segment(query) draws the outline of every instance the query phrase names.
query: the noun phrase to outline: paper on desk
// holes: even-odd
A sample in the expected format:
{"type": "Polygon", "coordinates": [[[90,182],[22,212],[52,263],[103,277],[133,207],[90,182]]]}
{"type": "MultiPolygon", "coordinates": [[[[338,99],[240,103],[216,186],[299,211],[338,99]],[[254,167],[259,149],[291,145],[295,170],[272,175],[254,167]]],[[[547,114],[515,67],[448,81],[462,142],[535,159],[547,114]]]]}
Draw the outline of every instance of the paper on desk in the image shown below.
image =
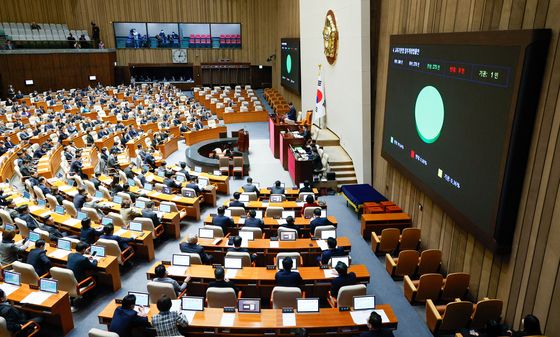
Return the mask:
{"type": "Polygon", "coordinates": [[[228,327],[232,327],[234,324],[234,322],[236,315],[235,313],[223,313],[220,322],[220,326],[228,327]]]}
{"type": "Polygon", "coordinates": [[[119,236],[127,232],[127,230],[122,228],[117,231],[113,233],[115,234],[113,235],[119,236]]]}
{"type": "Polygon", "coordinates": [[[15,285],[3,283],[1,284],[0,285],[0,290],[1,288],[4,292],[6,296],[8,296],[15,291],[19,289],[19,287],[15,285]]]}
{"type": "Polygon", "coordinates": [[[81,224],[81,220],[76,219],[72,218],[69,218],[63,222],[64,225],[71,226],[78,226],[76,225],[81,224]]]}
{"type": "Polygon", "coordinates": [[[248,240],[246,238],[242,238],[242,240],[241,247],[246,248],[248,247],[248,240]]]}
{"type": "Polygon", "coordinates": [[[17,197],[13,199],[12,199],[15,204],[17,205],[28,202],[29,200],[25,198],[21,197],[17,197]]]}
{"type": "Polygon", "coordinates": [[[74,187],[72,187],[68,185],[61,185],[63,186],[59,186],[59,190],[63,192],[65,192],[73,188],[74,187]]]}
{"type": "Polygon", "coordinates": [[[237,270],[233,269],[226,269],[225,276],[225,278],[230,279],[230,280],[235,278],[237,273],[237,270]]]}
{"type": "Polygon", "coordinates": [[[287,221],[284,219],[278,219],[277,221],[278,225],[283,225],[287,224],[287,221]]]}
{"type": "Polygon", "coordinates": [[[172,304],[170,311],[177,311],[177,312],[181,311],[181,299],[174,299],[176,300],[171,300],[172,304]]]}
{"type": "Polygon", "coordinates": [[[303,207],[305,203],[306,202],[298,202],[296,203],[298,207],[303,207]]]}
{"type": "Polygon", "coordinates": [[[326,241],[324,240],[317,240],[317,244],[320,249],[324,251],[324,250],[328,250],[328,245],[326,241]]]}
{"type": "Polygon", "coordinates": [[[270,246],[268,247],[273,248],[279,248],[279,241],[270,241],[270,246]]]}
{"type": "Polygon", "coordinates": [[[162,193],[155,191],[153,191],[152,194],[153,197],[156,197],[160,195],[162,193]]]}
{"type": "Polygon", "coordinates": [[[375,310],[365,310],[351,311],[350,313],[353,320],[355,324],[362,325],[367,324],[367,320],[368,321],[372,311],[376,312],[380,315],[382,319],[382,323],[386,323],[390,322],[386,314],[383,309],[379,309],[375,310]]]}
{"type": "Polygon", "coordinates": [[[181,200],[182,197],[178,195],[175,195],[173,198],[173,200],[181,200]]]}
{"type": "Polygon", "coordinates": [[[181,312],[185,315],[187,320],[189,324],[191,324],[193,320],[196,313],[196,311],[181,310],[181,312]]]}
{"type": "Polygon", "coordinates": [[[382,319],[382,323],[389,323],[389,319],[384,310],[382,309],[375,309],[377,310],[373,310],[380,315],[382,319]]]}
{"type": "Polygon", "coordinates": [[[30,205],[29,207],[29,211],[32,212],[34,212],[40,209],[42,209],[42,207],[37,205],[30,205]]]}
{"type": "Polygon", "coordinates": [[[239,218],[238,223],[239,224],[244,225],[245,223],[245,218],[239,218]]]}
{"type": "Polygon", "coordinates": [[[54,294],[51,293],[39,291],[34,291],[36,292],[32,292],[19,302],[22,304],[28,303],[31,304],[39,305],[41,304],[49,298],[49,297],[54,294]]]}
{"type": "Polygon", "coordinates": [[[167,270],[170,275],[186,275],[186,270],[187,272],[188,267],[184,266],[169,266],[168,265],[167,270]]]}
{"type": "Polygon", "coordinates": [[[323,269],[325,278],[334,278],[338,276],[338,273],[333,269],[323,269]]]}
{"type": "Polygon", "coordinates": [[[41,212],[40,217],[46,217],[51,215],[53,213],[50,211],[46,211],[42,213],[41,212]]]}
{"type": "Polygon", "coordinates": [[[287,327],[292,326],[296,326],[296,317],[295,313],[283,313],[282,316],[283,326],[287,327]]]}
{"type": "Polygon", "coordinates": [[[62,259],[68,256],[71,252],[71,251],[64,250],[60,249],[56,249],[56,250],[50,253],[49,256],[58,259],[62,259]]]}

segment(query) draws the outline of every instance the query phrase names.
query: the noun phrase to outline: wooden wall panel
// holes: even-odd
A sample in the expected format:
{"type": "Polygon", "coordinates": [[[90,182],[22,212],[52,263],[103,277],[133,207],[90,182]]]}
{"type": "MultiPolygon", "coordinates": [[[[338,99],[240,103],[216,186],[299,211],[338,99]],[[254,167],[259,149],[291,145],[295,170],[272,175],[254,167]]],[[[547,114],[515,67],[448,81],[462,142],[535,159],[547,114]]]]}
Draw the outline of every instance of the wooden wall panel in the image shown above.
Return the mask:
{"type": "Polygon", "coordinates": [[[375,109],[374,183],[375,187],[397,202],[412,215],[414,223],[422,229],[422,240],[425,247],[442,249],[444,266],[448,272],[465,271],[471,273],[471,291],[477,299],[486,296],[502,298],[505,302],[503,314],[506,322],[517,327],[522,316],[532,312],[538,315],[546,334],[550,336],[560,336],[560,322],[556,318],[560,312],[560,249],[558,245],[560,238],[560,111],[559,99],[560,81],[560,46],[559,42],[560,22],[557,14],[560,10],[560,0],[386,0],[382,2],[381,31],[378,59],[377,86],[377,99],[375,109]],[[498,256],[489,251],[473,236],[455,224],[445,212],[381,157],[381,141],[386,90],[389,38],[391,34],[494,30],[499,29],[527,29],[544,27],[553,29],[553,34],[541,98],[535,125],[512,251],[507,256],[498,256]]]}

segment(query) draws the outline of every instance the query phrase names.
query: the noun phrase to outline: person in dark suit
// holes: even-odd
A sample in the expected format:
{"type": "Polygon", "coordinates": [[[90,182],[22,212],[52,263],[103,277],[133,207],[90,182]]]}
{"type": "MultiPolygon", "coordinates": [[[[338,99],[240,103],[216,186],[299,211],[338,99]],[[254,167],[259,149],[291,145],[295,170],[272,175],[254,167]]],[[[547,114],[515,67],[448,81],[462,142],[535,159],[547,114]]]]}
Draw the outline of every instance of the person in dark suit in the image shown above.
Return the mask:
{"type": "Polygon", "coordinates": [[[199,241],[197,235],[188,235],[186,242],[180,243],[180,251],[184,253],[197,253],[200,257],[203,264],[212,264],[213,256],[208,254],[204,252],[204,248],[196,243],[199,241]]]}
{"type": "Polygon", "coordinates": [[[74,196],[73,201],[74,206],[79,212],[86,202],[91,202],[92,198],[88,196],[88,195],[84,187],[79,187],[78,189],[78,193],[74,196]]]}
{"type": "Polygon", "coordinates": [[[95,189],[99,189],[99,186],[101,186],[101,181],[98,179],[101,177],[101,173],[100,172],[96,172],[93,178],[89,180],[94,184],[95,188],[95,189]]]}
{"type": "Polygon", "coordinates": [[[244,192],[256,192],[258,198],[260,191],[259,193],[259,189],[256,186],[252,184],[253,181],[251,177],[248,177],[246,181],[246,184],[243,185],[242,188],[244,192]]]}
{"type": "Polygon", "coordinates": [[[79,242],[76,247],[76,253],[70,253],[68,256],[67,268],[73,271],[75,277],[78,282],[82,281],[88,277],[88,272],[92,272],[96,270],[97,266],[97,260],[93,259],[92,257],[88,258],[83,255],[89,247],[88,243],[83,242],[79,242]]]}
{"type": "Polygon", "coordinates": [[[289,257],[285,257],[282,262],[282,270],[278,271],[275,276],[276,284],[279,286],[292,287],[296,287],[300,286],[303,282],[303,280],[298,272],[292,272],[291,270],[293,266],[293,260],[289,257]]]}
{"type": "Polygon", "coordinates": [[[311,221],[310,222],[310,232],[311,236],[314,236],[315,231],[316,227],[320,226],[324,226],[333,225],[333,224],[329,219],[325,217],[321,217],[321,209],[317,208],[313,210],[313,217],[311,221]]]}
{"type": "Polygon", "coordinates": [[[192,180],[192,178],[189,173],[189,172],[186,167],[187,167],[186,164],[187,166],[186,162],[181,162],[179,163],[180,167],[180,170],[177,172],[184,174],[186,178],[187,182],[188,181],[192,180]]]}
{"type": "Polygon", "coordinates": [[[48,272],[51,268],[52,264],[46,254],[45,245],[45,240],[40,239],[35,242],[35,248],[30,251],[27,257],[26,263],[32,265],[38,275],[41,276],[48,272]]]}
{"type": "MultiPolygon", "coordinates": [[[[0,289],[0,317],[3,317],[6,321],[6,326],[9,332],[19,337],[23,337],[28,336],[33,332],[35,327],[31,326],[22,331],[22,325],[28,322],[25,314],[11,305],[8,301],[4,290],[0,289]]],[[[42,322],[42,318],[36,318],[31,319],[37,323],[42,322]]]]}
{"type": "Polygon", "coordinates": [[[227,279],[225,279],[225,272],[224,268],[220,267],[217,267],[214,272],[215,276],[215,281],[213,281],[209,282],[208,287],[208,288],[212,287],[223,288],[232,288],[237,293],[238,291],[234,284],[234,283],[227,279]]]}
{"type": "Polygon", "coordinates": [[[212,225],[216,226],[220,226],[222,229],[225,236],[228,232],[228,229],[234,227],[235,225],[233,221],[230,217],[225,216],[225,209],[223,206],[219,206],[217,210],[218,214],[212,218],[212,225]]]}
{"type": "MultiPolygon", "coordinates": [[[[234,236],[232,240],[233,244],[233,247],[228,248],[227,252],[229,252],[251,253],[250,252],[248,248],[241,247],[242,243],[242,238],[239,236],[234,236]]],[[[256,254],[250,254],[251,260],[252,261],[253,261],[257,258],[256,254]]]]}
{"type": "Polygon", "coordinates": [[[281,186],[281,182],[277,180],[276,182],[275,180],[274,186],[271,187],[271,194],[284,194],[285,192],[285,188],[281,186]]]}
{"type": "Polygon", "coordinates": [[[301,211],[301,216],[304,216],[305,209],[308,207],[320,207],[320,206],[315,200],[315,199],[313,195],[307,195],[306,198],[305,203],[302,208],[301,211]]]}
{"type": "Polygon", "coordinates": [[[286,223],[281,225],[280,227],[282,227],[295,230],[298,231],[299,227],[295,225],[295,219],[291,216],[289,216],[285,219],[286,223]]]}
{"type": "Polygon", "coordinates": [[[347,255],[342,247],[337,247],[337,241],[335,238],[329,237],[327,240],[328,249],[322,252],[321,256],[319,258],[318,256],[319,263],[324,265],[328,263],[331,258],[331,257],[342,256],[347,255]]]}
{"type": "Polygon", "coordinates": [[[188,188],[193,189],[198,197],[202,192],[200,188],[197,183],[193,180],[194,181],[191,181],[184,187],[188,188]]]}
{"type": "Polygon", "coordinates": [[[244,203],[240,202],[239,199],[241,194],[239,192],[235,192],[233,195],[233,200],[231,201],[230,202],[228,207],[245,207],[244,203]]]}
{"type": "Polygon", "coordinates": [[[336,298],[341,287],[349,285],[354,285],[358,283],[355,273],[353,272],[348,273],[348,266],[344,262],[340,261],[336,264],[335,269],[339,275],[331,281],[331,295],[336,298]]]}
{"type": "Polygon", "coordinates": [[[28,228],[32,231],[38,227],[40,226],[36,219],[30,214],[28,205],[22,205],[17,208],[18,214],[18,218],[25,221],[28,228]]]}
{"type": "Polygon", "coordinates": [[[311,188],[309,180],[306,180],[303,182],[304,186],[305,187],[300,188],[299,190],[300,194],[302,192],[313,192],[312,188],[311,188]]]}
{"type": "Polygon", "coordinates": [[[166,176],[163,183],[168,187],[176,189],[181,188],[181,185],[178,183],[173,179],[172,178],[172,172],[166,172],[165,175],[166,176]]]}
{"type": "Polygon", "coordinates": [[[114,230],[114,226],[111,224],[104,226],[103,231],[103,235],[100,236],[100,238],[109,240],[113,240],[117,242],[121,251],[123,251],[129,247],[129,243],[133,242],[135,239],[135,237],[128,238],[124,238],[113,234],[114,230]]]}
{"type": "Polygon", "coordinates": [[[145,327],[151,327],[147,317],[148,312],[144,307],[140,307],[138,312],[134,310],[136,298],[134,295],[130,294],[123,298],[121,307],[116,308],[110,325],[108,331],[117,333],[121,337],[131,337],[135,335],[131,332],[135,329],[145,327]]]}
{"type": "Polygon", "coordinates": [[[142,211],[142,217],[148,218],[152,220],[154,227],[158,227],[161,223],[160,219],[155,211],[153,211],[154,203],[155,202],[151,201],[147,203],[146,202],[146,206],[142,211]]]}
{"type": "Polygon", "coordinates": [[[383,328],[382,319],[380,315],[376,311],[372,311],[368,320],[367,325],[369,330],[365,332],[360,333],[359,337],[386,337],[393,336],[391,330],[383,328]]]}
{"type": "Polygon", "coordinates": [[[262,219],[260,219],[256,218],[256,212],[255,210],[251,210],[248,212],[248,216],[245,220],[244,226],[247,227],[252,227],[259,228],[264,231],[264,223],[262,219]]]}
{"type": "Polygon", "coordinates": [[[91,245],[92,244],[96,242],[98,236],[99,237],[102,233],[102,231],[98,231],[92,228],[91,227],[91,218],[87,217],[81,220],[81,228],[79,238],[79,240],[86,243],[91,245]]]}
{"type": "Polygon", "coordinates": [[[295,107],[291,101],[289,104],[289,110],[285,117],[286,122],[296,122],[297,120],[297,112],[295,107]]]}

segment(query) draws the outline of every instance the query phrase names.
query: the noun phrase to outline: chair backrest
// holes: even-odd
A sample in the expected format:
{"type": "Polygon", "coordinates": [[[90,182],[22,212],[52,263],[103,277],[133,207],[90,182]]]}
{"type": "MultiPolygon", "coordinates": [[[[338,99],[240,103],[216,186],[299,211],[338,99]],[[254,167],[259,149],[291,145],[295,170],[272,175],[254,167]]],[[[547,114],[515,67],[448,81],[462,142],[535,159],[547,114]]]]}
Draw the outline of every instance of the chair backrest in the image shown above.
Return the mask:
{"type": "Polygon", "coordinates": [[[182,255],[189,255],[190,257],[190,264],[198,264],[198,265],[202,264],[202,261],[200,255],[197,253],[189,253],[181,252],[182,255]]]}
{"type": "Polygon", "coordinates": [[[387,228],[382,230],[380,244],[378,247],[378,251],[384,253],[390,253],[396,250],[399,241],[400,230],[396,228],[387,228]]]}
{"type": "Polygon", "coordinates": [[[65,268],[55,267],[50,268],[50,273],[53,278],[58,281],[58,289],[68,292],[70,297],[78,297],[77,289],[78,283],[72,270],[65,268]]]}
{"type": "Polygon", "coordinates": [[[100,190],[103,194],[103,196],[105,199],[112,200],[110,192],[105,186],[100,185],[99,188],[99,192],[100,190]]]}
{"type": "Polygon", "coordinates": [[[132,204],[132,199],[128,193],[124,192],[118,192],[117,195],[121,197],[123,201],[127,201],[132,204]]]}
{"type": "Polygon", "coordinates": [[[465,295],[469,287],[470,277],[470,273],[461,272],[457,272],[448,274],[445,280],[442,291],[441,299],[446,300],[452,300],[456,298],[463,298],[465,295]]]}
{"type": "Polygon", "coordinates": [[[399,253],[398,260],[395,272],[395,276],[413,275],[415,272],[418,265],[419,258],[420,254],[414,250],[404,250],[399,253]]]}
{"type": "Polygon", "coordinates": [[[311,192],[300,192],[297,199],[297,201],[303,202],[301,201],[306,201],[307,196],[310,195],[315,199],[315,194],[311,192]]]}
{"type": "Polygon", "coordinates": [[[257,227],[242,227],[240,230],[240,232],[253,232],[253,237],[256,238],[262,238],[262,234],[263,234],[261,229],[257,227]]]}
{"type": "Polygon", "coordinates": [[[94,222],[99,224],[100,222],[101,224],[101,219],[98,214],[96,210],[94,208],[86,207],[82,207],[81,211],[87,214],[88,217],[94,222]]]}
{"type": "Polygon", "coordinates": [[[207,306],[210,308],[222,308],[227,306],[230,307],[235,307],[237,303],[237,297],[234,289],[230,288],[226,288],[208,287],[206,294],[207,306]]]}
{"type": "Polygon", "coordinates": [[[90,196],[94,196],[96,192],[96,190],[95,186],[92,181],[86,180],[85,179],[84,184],[85,186],[87,191],[90,196]]]}
{"type": "Polygon", "coordinates": [[[95,328],[91,328],[88,333],[88,337],[119,337],[119,335],[117,333],[111,332],[108,331],[95,328]]]}
{"type": "Polygon", "coordinates": [[[298,231],[295,229],[288,228],[284,227],[279,227],[277,231],[278,235],[278,237],[280,237],[282,232],[294,232],[296,235],[296,239],[298,235],[298,231]]]}
{"type": "Polygon", "coordinates": [[[67,214],[74,218],[77,216],[77,210],[72,202],[71,202],[67,200],[63,200],[63,206],[67,214]]]}
{"type": "Polygon", "coordinates": [[[36,228],[32,231],[39,234],[40,235],[40,239],[45,240],[43,241],[49,242],[50,235],[48,231],[37,228],[36,228]]]}
{"type": "Polygon", "coordinates": [[[315,209],[321,209],[321,207],[306,207],[304,211],[304,217],[309,218],[311,218],[315,209]]]}
{"type": "Polygon", "coordinates": [[[14,223],[18,229],[20,235],[24,237],[28,237],[29,235],[29,229],[25,221],[19,218],[15,218],[14,221],[14,223]]]}
{"type": "Polygon", "coordinates": [[[300,288],[296,287],[291,287],[275,286],[272,291],[271,297],[273,309],[280,309],[286,307],[290,307],[295,308],[297,304],[297,299],[302,297],[302,292],[300,288]]]}
{"type": "Polygon", "coordinates": [[[473,303],[466,301],[461,301],[457,302],[452,302],[447,305],[443,314],[441,323],[439,326],[439,331],[455,331],[459,329],[467,327],[469,321],[473,310],[473,303]]]}
{"type": "Polygon", "coordinates": [[[314,237],[321,238],[323,230],[324,231],[329,231],[336,230],[336,227],[332,225],[329,225],[325,226],[316,226],[313,235],[314,237]]]}
{"type": "Polygon", "coordinates": [[[151,303],[155,305],[162,295],[167,295],[171,299],[176,299],[177,297],[174,289],[172,284],[168,283],[153,281],[148,281],[147,285],[147,289],[151,303]]]}
{"type": "Polygon", "coordinates": [[[428,273],[435,273],[439,271],[441,263],[441,258],[442,254],[440,250],[436,249],[428,249],[421,253],[419,262],[418,267],[418,274],[421,275],[428,273]]]}
{"type": "Polygon", "coordinates": [[[353,296],[362,296],[367,294],[367,287],[363,284],[358,284],[356,285],[349,285],[341,287],[339,290],[337,298],[337,306],[340,307],[346,306],[347,307],[351,307],[353,304],[353,296]]]}
{"type": "Polygon", "coordinates": [[[101,238],[97,240],[96,245],[102,246],[105,247],[105,251],[106,255],[111,256],[116,256],[119,263],[122,263],[122,255],[121,257],[122,252],[119,246],[117,241],[114,240],[102,239],[101,238]]]}
{"type": "Polygon", "coordinates": [[[5,224],[10,224],[14,223],[14,222],[10,215],[6,210],[0,209],[0,218],[2,219],[2,223],[5,224]]]}
{"type": "Polygon", "coordinates": [[[135,222],[137,222],[141,224],[142,226],[142,230],[150,231],[153,239],[155,239],[156,238],[155,229],[152,219],[143,217],[137,217],[132,220],[135,222]]]}
{"type": "Polygon", "coordinates": [[[227,168],[225,167],[229,168],[229,158],[227,157],[223,157],[219,159],[219,167],[222,168],[227,168]]]}
{"type": "Polygon", "coordinates": [[[233,167],[242,167],[244,162],[243,159],[243,157],[233,157],[233,167]]]}
{"type": "Polygon", "coordinates": [[[282,213],[284,210],[284,208],[282,207],[270,206],[268,208],[267,206],[265,213],[265,217],[282,217],[282,213]]]}
{"type": "Polygon", "coordinates": [[[502,312],[503,301],[498,299],[489,299],[485,298],[477,303],[474,307],[474,311],[471,317],[470,328],[475,329],[483,328],[486,323],[491,320],[498,322],[500,321],[501,312],[502,312]]]}
{"type": "Polygon", "coordinates": [[[107,217],[111,218],[114,226],[124,227],[125,225],[124,221],[121,215],[117,213],[111,212],[110,211],[107,215],[107,217]]]}
{"type": "Polygon", "coordinates": [[[33,189],[37,198],[37,199],[41,200],[45,200],[46,199],[45,196],[42,191],[38,186],[33,186],[33,189]]]}
{"type": "Polygon", "coordinates": [[[231,213],[231,216],[241,216],[245,214],[245,209],[242,207],[228,207],[228,211],[229,209],[231,213]]]}
{"type": "Polygon", "coordinates": [[[290,257],[298,268],[302,266],[301,258],[301,254],[297,252],[279,252],[276,256],[276,264],[280,266],[282,266],[282,260],[287,257],[290,257]]]}
{"type": "Polygon", "coordinates": [[[58,201],[55,196],[54,196],[51,194],[47,194],[46,197],[48,203],[50,208],[51,208],[53,211],[58,204],[58,201]]]}
{"type": "Polygon", "coordinates": [[[170,207],[170,211],[173,212],[177,212],[179,211],[177,206],[175,202],[165,201],[163,201],[159,204],[162,205],[168,205],[170,207]]]}
{"type": "Polygon", "coordinates": [[[7,325],[7,323],[4,317],[0,316],[0,337],[12,337],[12,333],[8,330],[7,325]]]}
{"type": "Polygon", "coordinates": [[[251,201],[257,201],[258,199],[257,193],[255,192],[244,192],[240,195],[248,195],[248,200],[251,201]]]}
{"type": "Polygon", "coordinates": [[[421,232],[420,228],[416,228],[410,227],[411,228],[407,228],[403,229],[402,234],[400,238],[400,242],[399,249],[402,250],[416,250],[420,241],[421,237],[421,232]]]}
{"type": "Polygon", "coordinates": [[[251,257],[249,253],[247,252],[227,252],[225,257],[232,257],[241,258],[242,260],[242,266],[245,267],[250,267],[251,265],[251,257]]]}
{"type": "Polygon", "coordinates": [[[420,277],[415,300],[420,301],[424,301],[428,299],[437,300],[440,293],[443,282],[443,275],[436,273],[428,273],[430,274],[425,274],[420,277]]]}
{"type": "Polygon", "coordinates": [[[15,261],[12,265],[14,271],[20,273],[20,277],[21,283],[23,283],[33,285],[38,285],[39,283],[39,276],[34,269],[32,265],[25,263],[17,261],[15,261]]]}
{"type": "Polygon", "coordinates": [[[159,183],[155,183],[154,188],[155,190],[160,192],[164,190],[163,189],[167,186],[165,184],[159,183]]]}
{"type": "Polygon", "coordinates": [[[213,230],[213,235],[215,238],[219,237],[223,237],[225,236],[222,227],[213,225],[204,225],[203,228],[205,229],[209,229],[213,230]]]}

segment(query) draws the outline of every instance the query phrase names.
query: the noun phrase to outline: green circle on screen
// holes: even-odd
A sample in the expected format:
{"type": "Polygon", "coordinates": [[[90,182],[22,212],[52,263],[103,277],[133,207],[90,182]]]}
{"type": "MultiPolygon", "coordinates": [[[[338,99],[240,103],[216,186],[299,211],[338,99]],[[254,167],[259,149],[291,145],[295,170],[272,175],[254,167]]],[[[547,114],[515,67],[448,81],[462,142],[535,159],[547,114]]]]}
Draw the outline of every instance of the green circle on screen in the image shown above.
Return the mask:
{"type": "Polygon", "coordinates": [[[420,92],[417,97],[415,107],[415,116],[416,128],[419,136],[426,144],[434,143],[439,138],[444,122],[444,106],[442,96],[436,88],[432,86],[425,86],[420,92]]]}
{"type": "Polygon", "coordinates": [[[286,69],[288,74],[291,73],[292,67],[292,62],[291,55],[288,54],[286,60],[286,69]]]}

